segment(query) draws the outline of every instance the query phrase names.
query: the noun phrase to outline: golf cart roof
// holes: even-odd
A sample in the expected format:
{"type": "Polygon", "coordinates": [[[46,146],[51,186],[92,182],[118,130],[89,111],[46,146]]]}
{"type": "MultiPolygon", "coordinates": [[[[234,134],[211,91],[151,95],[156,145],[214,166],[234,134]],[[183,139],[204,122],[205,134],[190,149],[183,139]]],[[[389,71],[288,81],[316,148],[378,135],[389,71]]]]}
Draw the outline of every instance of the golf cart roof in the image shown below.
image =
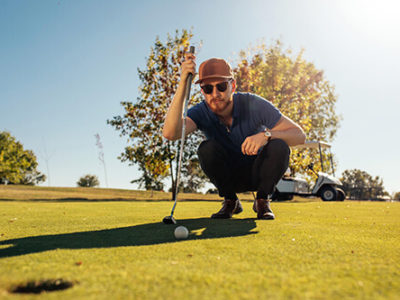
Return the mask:
{"type": "Polygon", "coordinates": [[[299,149],[308,148],[319,149],[319,147],[324,148],[331,148],[331,145],[325,142],[319,141],[307,141],[303,144],[297,145],[292,148],[296,148],[299,149]]]}

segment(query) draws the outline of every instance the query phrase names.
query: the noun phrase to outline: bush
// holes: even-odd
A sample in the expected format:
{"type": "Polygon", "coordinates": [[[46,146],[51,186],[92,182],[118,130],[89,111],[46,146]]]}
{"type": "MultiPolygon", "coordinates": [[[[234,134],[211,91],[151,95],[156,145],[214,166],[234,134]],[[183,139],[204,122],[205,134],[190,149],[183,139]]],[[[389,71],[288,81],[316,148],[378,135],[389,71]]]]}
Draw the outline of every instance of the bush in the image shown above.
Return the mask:
{"type": "Polygon", "coordinates": [[[77,186],[80,187],[94,187],[99,186],[100,183],[97,176],[96,175],[92,175],[88,174],[80,178],[78,182],[77,181],[77,186]]]}

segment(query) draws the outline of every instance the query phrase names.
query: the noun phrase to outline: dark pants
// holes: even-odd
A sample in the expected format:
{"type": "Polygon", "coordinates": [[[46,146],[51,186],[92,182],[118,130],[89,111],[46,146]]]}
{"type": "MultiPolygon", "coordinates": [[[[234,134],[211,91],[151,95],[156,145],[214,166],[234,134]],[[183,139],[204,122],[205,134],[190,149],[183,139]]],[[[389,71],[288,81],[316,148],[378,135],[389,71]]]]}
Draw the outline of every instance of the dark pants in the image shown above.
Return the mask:
{"type": "Polygon", "coordinates": [[[276,185],[287,169],[289,163],[290,149],[284,140],[274,139],[267,143],[259,154],[254,156],[247,156],[230,153],[215,140],[208,140],[201,143],[198,150],[198,155],[202,169],[219,191],[219,195],[228,199],[236,199],[236,193],[248,191],[257,191],[257,199],[266,199],[274,190],[276,185]]]}

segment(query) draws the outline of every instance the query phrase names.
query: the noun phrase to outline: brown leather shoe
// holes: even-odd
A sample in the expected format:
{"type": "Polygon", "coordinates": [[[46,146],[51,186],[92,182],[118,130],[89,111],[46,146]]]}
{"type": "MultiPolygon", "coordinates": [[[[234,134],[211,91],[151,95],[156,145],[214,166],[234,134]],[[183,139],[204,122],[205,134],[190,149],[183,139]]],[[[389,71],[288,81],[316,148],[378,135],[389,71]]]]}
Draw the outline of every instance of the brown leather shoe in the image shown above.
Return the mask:
{"type": "Polygon", "coordinates": [[[238,199],[234,200],[229,199],[225,199],[222,204],[223,205],[221,209],[216,213],[215,213],[210,217],[213,218],[228,219],[232,217],[233,214],[238,214],[242,212],[243,210],[242,206],[239,200],[238,199]]]}
{"type": "Polygon", "coordinates": [[[253,210],[257,213],[257,217],[258,219],[273,220],[275,219],[275,216],[270,207],[270,200],[266,199],[257,199],[256,201],[255,199],[253,206],[253,210]]]}

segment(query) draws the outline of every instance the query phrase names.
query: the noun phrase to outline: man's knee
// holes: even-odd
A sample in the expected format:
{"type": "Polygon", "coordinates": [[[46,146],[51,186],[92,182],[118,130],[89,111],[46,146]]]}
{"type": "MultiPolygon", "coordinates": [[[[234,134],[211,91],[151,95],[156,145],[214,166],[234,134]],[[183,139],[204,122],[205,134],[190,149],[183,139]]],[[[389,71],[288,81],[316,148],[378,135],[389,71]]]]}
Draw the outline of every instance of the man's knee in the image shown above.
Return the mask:
{"type": "Polygon", "coordinates": [[[214,140],[206,140],[201,143],[197,151],[197,153],[200,159],[202,158],[206,158],[212,156],[220,151],[221,151],[221,146],[214,140]]]}
{"type": "Polygon", "coordinates": [[[269,141],[265,150],[271,155],[277,155],[281,157],[289,157],[290,155],[290,148],[286,142],[284,140],[280,139],[274,139],[269,141]]]}

